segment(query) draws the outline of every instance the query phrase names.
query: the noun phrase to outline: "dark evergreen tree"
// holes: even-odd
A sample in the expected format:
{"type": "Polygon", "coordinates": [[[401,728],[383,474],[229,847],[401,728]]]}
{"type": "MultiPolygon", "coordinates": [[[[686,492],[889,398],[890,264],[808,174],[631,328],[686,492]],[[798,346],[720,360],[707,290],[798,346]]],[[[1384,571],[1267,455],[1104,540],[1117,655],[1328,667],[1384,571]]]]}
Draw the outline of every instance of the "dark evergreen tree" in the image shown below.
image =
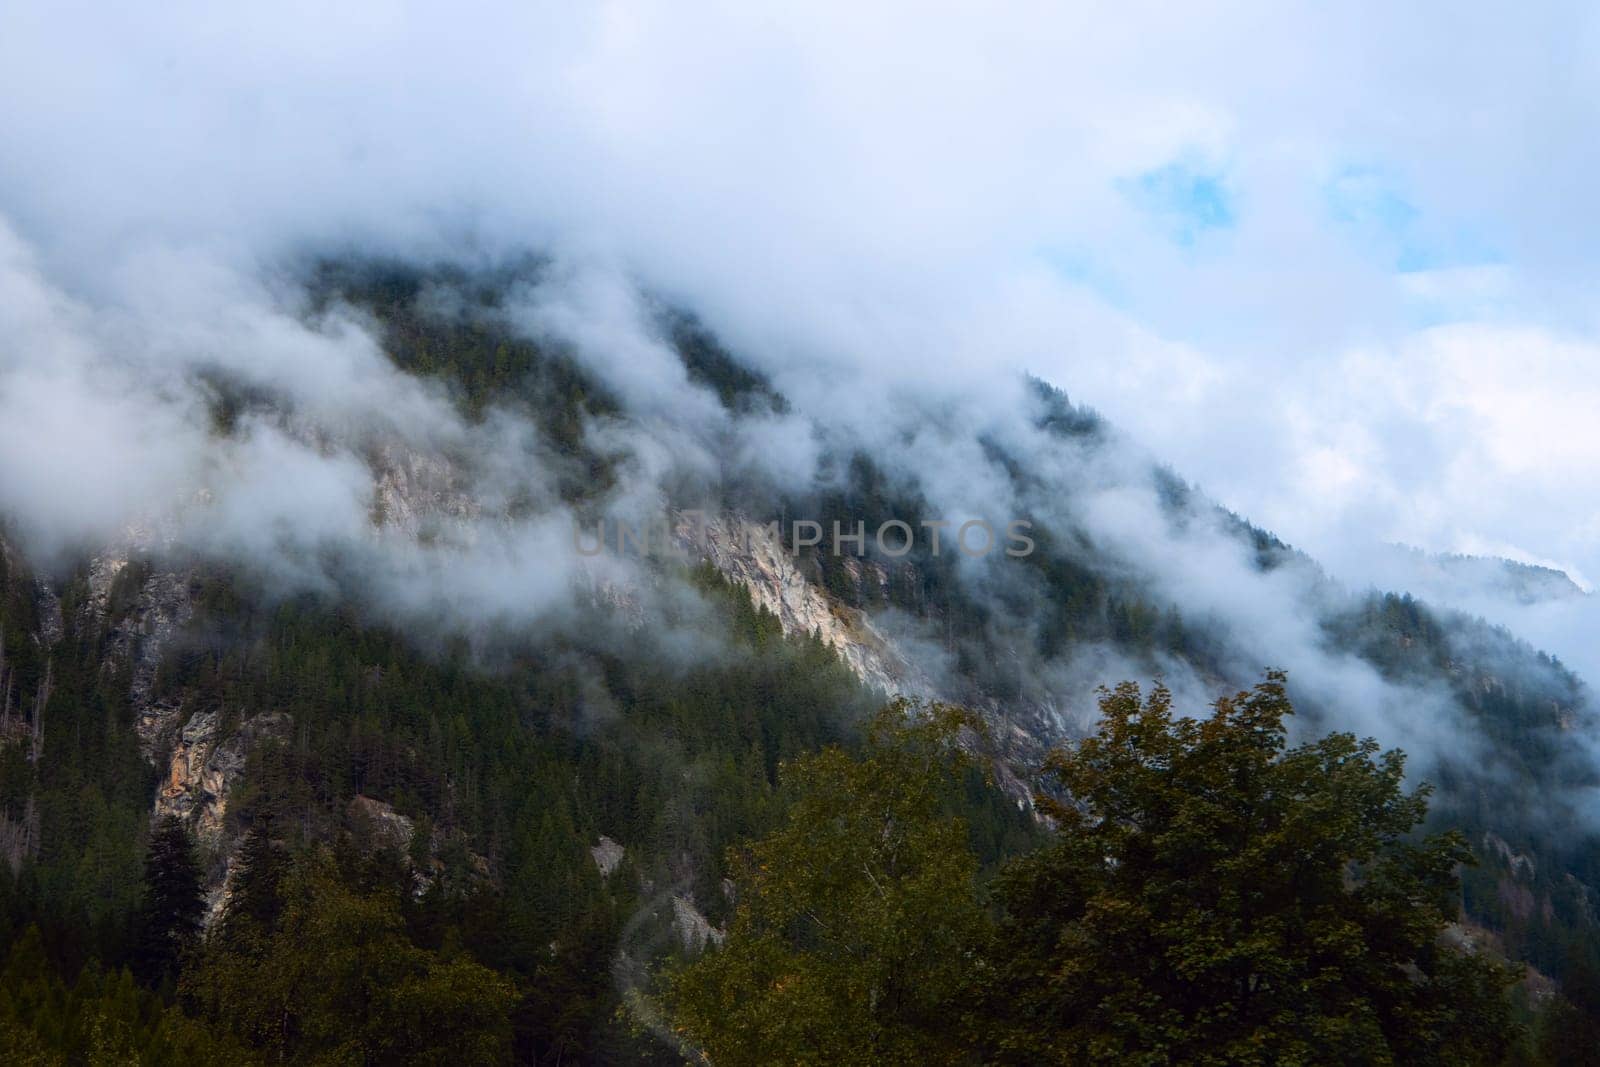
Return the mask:
{"type": "Polygon", "coordinates": [[[252,826],[245,835],[234,863],[232,890],[221,924],[219,935],[224,942],[238,942],[254,934],[267,935],[274,929],[282,909],[281,882],[289,864],[288,855],[272,840],[270,823],[264,820],[252,826]]]}
{"type": "Polygon", "coordinates": [[[138,917],[138,939],[135,954],[135,966],[142,979],[154,986],[176,978],[185,953],[200,931],[204,905],[202,878],[189,833],[179,820],[165,815],[152,828],[146,857],[142,899],[138,917]]]}

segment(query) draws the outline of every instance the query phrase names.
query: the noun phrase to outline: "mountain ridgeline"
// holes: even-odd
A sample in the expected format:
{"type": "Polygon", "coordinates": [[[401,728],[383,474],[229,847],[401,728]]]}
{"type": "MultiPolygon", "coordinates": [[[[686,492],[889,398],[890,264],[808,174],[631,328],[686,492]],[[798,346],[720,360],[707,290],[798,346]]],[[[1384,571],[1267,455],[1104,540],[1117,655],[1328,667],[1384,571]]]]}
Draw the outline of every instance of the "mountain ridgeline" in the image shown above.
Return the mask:
{"type": "MultiPolygon", "coordinates": [[[[1600,837],[1585,799],[1600,782],[1589,693],[1572,671],[1503,630],[1398,593],[1345,591],[1300,552],[1216,505],[1048,383],[1027,381],[1012,429],[918,417],[981,466],[983,482],[1030,524],[1031,554],[980,562],[917,538],[904,554],[795,543],[790,519],[865,529],[946,519],[946,490],[882,440],[818,431],[815,472],[798,485],[752,466],[738,434],[775,420],[821,420],[687,311],[645,299],[649,333],[719,413],[695,463],[654,477],[662,514],[707,513],[721,532],[779,529],[779,541],[754,554],[737,540],[645,553],[632,571],[575,577],[561,610],[533,619],[398,614],[358,560],[328,549],[316,582],[289,583],[275,570],[179,537],[137,539],[45,560],[0,521],[0,1050],[8,1062],[172,1061],[223,1057],[246,1061],[682,1062],[665,979],[739,933],[743,887],[769,879],[743,862],[793,831],[792,812],[823,803],[785,770],[799,764],[871,790],[817,753],[884,760],[873,713],[892,697],[973,714],[952,786],[917,809],[961,829],[936,841],[960,878],[1038,892],[1043,851],[1071,805],[1052,748],[1095,731],[1096,686],[1159,677],[1190,703],[1252,686],[1265,668],[1287,667],[1296,742],[1348,730],[1409,750],[1411,777],[1433,783],[1425,830],[1459,832],[1473,857],[1442,910],[1477,950],[1527,965],[1512,996],[1536,1033],[1512,1056],[1577,1046],[1600,1025],[1600,837]],[[1224,560],[1243,600],[1271,595],[1288,617],[1236,609],[1228,590],[1173,579],[1224,560]],[[151,886],[187,885],[189,865],[202,893],[192,923],[153,904],[151,886]],[[1137,495],[1135,536],[1117,537],[1124,494],[1137,495]]],[[[552,491],[472,500],[468,475],[484,458],[362,440],[374,487],[373,526],[426,545],[451,542],[454,517],[493,507],[506,526],[545,512],[602,522],[637,483],[645,420],[578,344],[526,326],[523,305],[555,268],[530,259],[492,272],[369,261],[322,262],[308,272],[304,317],[356,316],[399,370],[444,395],[467,427],[503,420],[529,430],[505,464],[541,464],[552,491]]],[[[261,420],[295,429],[300,414],[271,392],[216,371],[205,376],[211,434],[223,443],[261,420]]]]}

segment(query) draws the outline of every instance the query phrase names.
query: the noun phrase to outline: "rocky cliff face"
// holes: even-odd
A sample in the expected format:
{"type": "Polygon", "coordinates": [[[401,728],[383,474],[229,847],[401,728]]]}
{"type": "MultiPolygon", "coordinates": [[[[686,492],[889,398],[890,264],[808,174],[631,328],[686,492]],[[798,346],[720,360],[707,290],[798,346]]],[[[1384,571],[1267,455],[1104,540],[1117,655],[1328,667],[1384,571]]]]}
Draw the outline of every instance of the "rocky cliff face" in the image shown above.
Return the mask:
{"type": "MultiPolygon", "coordinates": [[[[104,672],[125,673],[140,751],[162,774],[151,813],[173,816],[189,824],[215,860],[210,873],[213,911],[226,899],[229,866],[238,843],[230,835],[226,813],[252,750],[268,738],[286,742],[294,726],[286,715],[263,709],[194,709],[157,691],[158,669],[180,642],[194,615],[199,566],[177,543],[174,532],[153,526],[130,529],[89,562],[82,619],[70,620],[101,628],[104,672]]],[[[676,530],[684,547],[718,569],[776,617],[786,634],[819,636],[864,683],[888,695],[930,699],[948,698],[929,675],[863,612],[842,604],[808,580],[768,528],[735,515],[718,515],[691,533],[686,520],[676,530]]],[[[472,496],[472,480],[449,457],[375,439],[360,450],[372,476],[374,529],[411,538],[470,536],[472,524],[485,516],[483,505],[472,496]]],[[[407,819],[368,797],[368,804],[350,812],[351,821],[377,827],[406,851],[413,831],[407,819]]],[[[35,591],[41,621],[39,641],[53,645],[65,630],[58,592],[42,582],[35,591]]],[[[638,596],[606,586],[595,594],[627,622],[640,611],[638,596]]],[[[680,921],[686,941],[705,942],[702,924],[680,921]]],[[[1029,792],[1020,780],[1005,776],[1020,800],[1029,792]]],[[[416,873],[421,886],[438,874],[424,865],[416,873]]]]}
{"type": "Polygon", "coordinates": [[[720,945],[726,939],[726,931],[712,925],[689,898],[675,895],[671,899],[673,914],[672,926],[685,951],[696,955],[710,945],[720,945]]]}
{"type": "Polygon", "coordinates": [[[198,570],[192,565],[172,566],[173,548],[145,529],[136,529],[89,562],[81,623],[102,633],[102,674],[126,672],[135,731],[142,755],[163,774],[151,807],[153,817],[172,816],[190,826],[209,857],[207,925],[217,918],[227,900],[238,842],[228,833],[226,819],[230,797],[240,785],[250,753],[265,740],[287,742],[293,726],[290,716],[275,712],[257,713],[241,720],[219,709],[190,712],[183,702],[157,695],[157,671],[176,646],[194,615],[194,589],[198,570]],[[163,563],[151,563],[153,553],[159,553],[163,563]]]}
{"type": "Polygon", "coordinates": [[[264,712],[243,720],[233,730],[223,731],[226,717],[222,711],[196,712],[183,727],[167,761],[167,774],[155,801],[155,814],[175,817],[191,825],[202,845],[215,849],[224,845],[223,835],[229,797],[242,776],[250,753],[265,741],[288,742],[293,724],[291,717],[281,712],[264,712]]]}
{"type": "MultiPolygon", "coordinates": [[[[867,613],[843,604],[807,578],[769,528],[735,515],[722,515],[695,522],[681,515],[674,527],[680,546],[744,588],[757,606],[767,609],[777,618],[788,636],[818,635],[867,686],[888,696],[962,703],[961,695],[946,691],[926,668],[875,625],[867,613]]],[[[1014,768],[1033,766],[1041,753],[1043,743],[1056,735],[1053,724],[1061,718],[1054,707],[1009,709],[991,700],[978,707],[989,723],[995,750],[1004,757],[995,768],[997,785],[1023,809],[1033,806],[1033,788],[1014,768]]],[[[860,574],[862,580],[881,580],[881,576],[860,574]]]]}
{"type": "Polygon", "coordinates": [[[890,696],[937,697],[932,679],[909,659],[861,611],[845,606],[811,583],[794,564],[794,560],[768,528],[736,516],[709,517],[702,526],[681,517],[675,528],[681,544],[747,590],[755,604],[774,614],[788,635],[818,635],[864,683],[890,696]]]}
{"type": "Polygon", "coordinates": [[[130,561],[130,552],[98,556],[90,563],[88,609],[97,614],[106,624],[104,670],[125,666],[130,669],[130,699],[141,751],[152,764],[158,764],[173,743],[183,709],[175,703],[159,700],[153,695],[157,672],[162,660],[193,615],[193,570],[156,570],[130,561]]]}
{"type": "Polygon", "coordinates": [[[224,731],[225,717],[221,711],[196,712],[180,731],[168,757],[166,775],[155,800],[154,815],[175,817],[190,826],[213,860],[208,868],[206,926],[210,926],[222,913],[230,894],[239,841],[225,831],[229,797],[240,784],[250,752],[265,741],[287,742],[293,727],[291,716],[280,712],[261,713],[239,723],[233,730],[224,731]]]}
{"type": "Polygon", "coordinates": [[[620,865],[625,855],[624,847],[607,836],[602,835],[596,844],[590,848],[591,855],[602,877],[608,877],[614,873],[620,865]]]}
{"type": "MultiPolygon", "coordinates": [[[[158,690],[158,669],[180,644],[195,613],[195,596],[203,563],[180,543],[181,509],[162,519],[129,526],[86,563],[84,595],[72,620],[63,618],[61,592],[53,583],[33,579],[19,550],[0,537],[6,574],[24,583],[38,624],[29,638],[46,651],[58,645],[69,628],[100,637],[102,674],[128,679],[128,696],[141,753],[161,775],[151,808],[152,816],[173,816],[191,827],[208,854],[209,919],[214,919],[227,899],[231,866],[239,844],[227,823],[230,799],[237,791],[251,753],[265,741],[287,742],[294,726],[288,715],[264,709],[196,709],[158,690]]],[[[373,530],[415,539],[465,534],[484,511],[470,493],[470,482],[451,459],[375,438],[360,449],[371,474],[373,530]]],[[[380,801],[366,800],[348,813],[348,825],[378,826],[389,844],[410,848],[411,822],[380,801]]],[[[0,815],[0,853],[32,854],[38,847],[36,819],[30,806],[19,823],[0,815]]],[[[34,723],[22,710],[36,695],[16,693],[13,702],[17,716],[0,716],[0,730],[16,729],[19,743],[36,744],[34,723]]],[[[430,842],[429,857],[416,871],[420,892],[441,876],[437,856],[444,839],[430,842]]],[[[465,848],[467,877],[489,877],[487,862],[465,848]]],[[[286,427],[296,437],[315,443],[320,432],[313,426],[286,427]]],[[[185,506],[204,509],[210,499],[200,491],[185,506]]]]}
{"type": "Polygon", "coordinates": [[[417,539],[440,522],[464,524],[479,517],[483,510],[479,501],[472,496],[456,466],[443,456],[426,454],[391,441],[374,446],[367,458],[374,479],[373,516],[375,524],[417,539]]]}

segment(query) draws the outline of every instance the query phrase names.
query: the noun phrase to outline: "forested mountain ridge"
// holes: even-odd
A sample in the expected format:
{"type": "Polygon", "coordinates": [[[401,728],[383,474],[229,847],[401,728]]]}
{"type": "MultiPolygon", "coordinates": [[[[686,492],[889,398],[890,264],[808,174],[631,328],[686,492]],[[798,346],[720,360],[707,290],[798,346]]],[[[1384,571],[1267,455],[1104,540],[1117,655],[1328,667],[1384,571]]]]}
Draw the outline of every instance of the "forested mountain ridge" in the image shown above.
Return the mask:
{"type": "MultiPolygon", "coordinates": [[[[997,787],[972,776],[961,806],[986,865],[1030,847],[1040,830],[1028,804],[1044,749],[1089,727],[1094,686],[1152,674],[1211,696],[1248,684],[1284,639],[1310,674],[1296,699],[1311,730],[1349,723],[1342,700],[1417,698],[1419,718],[1460,728],[1458,753],[1441,744],[1422,767],[1439,785],[1433,823],[1466,829],[1482,864],[1465,875],[1465,913],[1496,932],[1510,953],[1564,979],[1579,1002],[1600,953],[1593,912],[1600,848],[1574,809],[1596,778],[1584,743],[1595,729],[1583,684],[1558,663],[1475,619],[1436,613],[1406,595],[1347,594],[1281,541],[1212,505],[1169,471],[1123,450],[1112,427],[1041,382],[1026,385],[1028,438],[981,434],[964,443],[1033,525],[1034,553],[984,570],[918,543],[906,556],[841,554],[764,539],[766,524],[802,516],[830,528],[943,517],[931,472],[841,435],[823,450],[811,482],[779,484],[748,462],[732,439],[754,421],[797,417],[798,406],[691,317],[653,307],[658,338],[721,411],[693,469],[654,474],[647,508],[631,500],[645,448],[627,434],[646,422],[580,349],[517,324],[512,293],[539,285],[539,263],[486,277],[403,266],[331,264],[317,273],[306,315],[357,308],[401,372],[437,385],[479,435],[419,442],[380,427],[334,427],[220,371],[207,378],[219,441],[270,423],[315,441],[344,434],[371,485],[369,519],[375,543],[470,552],[494,530],[559,508],[549,545],[570,539],[570,526],[670,517],[674,544],[621,561],[553,560],[561,607],[532,617],[512,603],[425,620],[360,553],[319,546],[315,580],[298,581],[151,525],[119,545],[36,566],[4,540],[4,810],[6,932],[16,945],[35,926],[45,954],[68,976],[86,960],[138,962],[141,864],[152,815],[174,817],[198,838],[214,933],[239,894],[272,914],[218,936],[184,974],[176,1002],[197,1019],[243,1018],[241,974],[264,962],[301,974],[294,941],[312,930],[319,902],[380,939],[403,980],[472,991],[434,1030],[441,1051],[468,1049],[480,1017],[508,1017],[490,1052],[524,1059],[670,1057],[639,1008],[632,1031],[615,1016],[650,988],[649,966],[664,955],[698,952],[732,912],[727,850],[780,824],[779,762],[850,738],[869,708],[895,693],[962,703],[983,713],[1001,760],[997,787]],[[1226,558],[1296,610],[1292,633],[1173,579],[1226,558]],[[1186,558],[1128,551],[1117,518],[1072,502],[1116,500],[1130,486],[1153,504],[1137,517],[1186,558]],[[531,490],[493,472],[535,456],[554,476],[531,490]],[[509,459],[473,451],[522,426],[509,459]],[[690,535],[686,511],[708,512],[707,533],[690,535]],[[255,877],[282,859],[267,893],[255,877]]],[[[299,1000],[284,987],[276,1038],[266,1018],[223,1031],[270,1054],[310,1055],[329,1044],[325,1004],[299,1000]]],[[[434,555],[404,556],[408,568],[464,599],[485,591],[469,573],[457,589],[434,555]]],[[[179,1024],[141,1008],[141,1040],[180,1046],[179,1024]]],[[[1367,733],[1389,725],[1369,707],[1355,723],[1367,733]]]]}

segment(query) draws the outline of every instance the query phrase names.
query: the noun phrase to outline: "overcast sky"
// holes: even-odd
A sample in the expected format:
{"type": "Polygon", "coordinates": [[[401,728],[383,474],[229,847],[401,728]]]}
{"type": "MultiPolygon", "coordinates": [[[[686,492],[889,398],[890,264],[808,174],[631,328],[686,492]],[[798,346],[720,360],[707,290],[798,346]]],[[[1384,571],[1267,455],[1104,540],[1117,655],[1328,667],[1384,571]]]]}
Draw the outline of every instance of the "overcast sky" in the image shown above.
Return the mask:
{"type": "Polygon", "coordinates": [[[1103,412],[1223,502],[1357,579],[1371,544],[1388,541],[1552,563],[1586,584],[1600,581],[1600,211],[1593,192],[1600,148],[1600,26],[1586,4],[778,4],[620,3],[159,5],[130,8],[21,0],[0,6],[0,215],[14,235],[0,242],[64,295],[94,309],[147,301],[162,272],[197,259],[264,274],[302,250],[376,245],[409,253],[536,247],[613,263],[689,303],[796,393],[818,379],[929,380],[968,390],[1021,367],[1103,412]]]}

